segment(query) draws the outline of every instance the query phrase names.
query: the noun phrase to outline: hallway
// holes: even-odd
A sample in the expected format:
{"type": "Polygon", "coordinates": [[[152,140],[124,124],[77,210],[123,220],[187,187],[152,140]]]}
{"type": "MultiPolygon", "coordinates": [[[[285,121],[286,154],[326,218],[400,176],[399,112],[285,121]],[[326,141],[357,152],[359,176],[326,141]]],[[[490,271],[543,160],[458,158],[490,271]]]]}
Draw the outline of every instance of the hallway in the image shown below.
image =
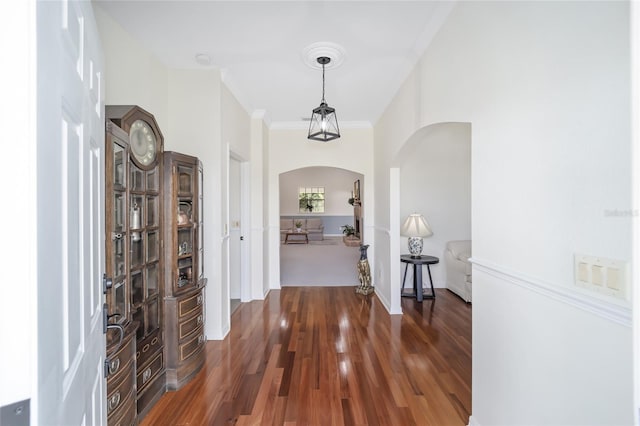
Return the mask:
{"type": "Polygon", "coordinates": [[[243,304],[233,315],[231,333],[222,341],[208,341],[206,347],[206,361],[202,371],[180,391],[166,393],[141,424],[146,425],[206,424],[215,425],[229,424],[396,425],[466,425],[471,411],[471,307],[445,289],[437,289],[437,299],[420,304],[411,299],[403,299],[404,316],[390,316],[374,296],[362,297],[346,287],[313,288],[287,287],[270,293],[266,300],[243,304]]]}

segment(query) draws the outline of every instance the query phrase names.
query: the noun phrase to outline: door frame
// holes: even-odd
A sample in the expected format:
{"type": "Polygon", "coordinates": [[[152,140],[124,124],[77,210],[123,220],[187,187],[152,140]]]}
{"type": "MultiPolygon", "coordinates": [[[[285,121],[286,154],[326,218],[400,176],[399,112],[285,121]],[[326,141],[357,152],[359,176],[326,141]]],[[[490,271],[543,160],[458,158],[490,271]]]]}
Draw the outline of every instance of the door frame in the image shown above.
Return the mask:
{"type": "MultiPolygon", "coordinates": [[[[250,246],[251,248],[250,199],[250,162],[246,160],[243,156],[232,150],[227,143],[226,174],[226,223],[227,232],[225,232],[227,239],[230,239],[230,190],[231,186],[230,171],[230,161],[238,161],[240,168],[240,181],[238,185],[240,192],[240,234],[243,238],[240,247],[240,298],[241,302],[247,302],[252,300],[250,287],[251,267],[250,246]]],[[[227,295],[230,296],[230,289],[231,281],[230,266],[232,263],[230,245],[229,240],[227,258],[227,266],[229,273],[226,274],[226,281],[227,295]]]]}

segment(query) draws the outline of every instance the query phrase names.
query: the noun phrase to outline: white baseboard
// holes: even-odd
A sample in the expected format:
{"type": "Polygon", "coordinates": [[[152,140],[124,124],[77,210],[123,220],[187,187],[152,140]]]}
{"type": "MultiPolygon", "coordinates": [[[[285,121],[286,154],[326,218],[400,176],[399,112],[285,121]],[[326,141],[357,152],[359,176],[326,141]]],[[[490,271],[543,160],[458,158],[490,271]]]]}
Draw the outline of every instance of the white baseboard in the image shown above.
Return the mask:
{"type": "Polygon", "coordinates": [[[375,296],[376,296],[388,313],[392,313],[390,311],[390,304],[389,302],[383,295],[376,291],[374,291],[375,296]]]}

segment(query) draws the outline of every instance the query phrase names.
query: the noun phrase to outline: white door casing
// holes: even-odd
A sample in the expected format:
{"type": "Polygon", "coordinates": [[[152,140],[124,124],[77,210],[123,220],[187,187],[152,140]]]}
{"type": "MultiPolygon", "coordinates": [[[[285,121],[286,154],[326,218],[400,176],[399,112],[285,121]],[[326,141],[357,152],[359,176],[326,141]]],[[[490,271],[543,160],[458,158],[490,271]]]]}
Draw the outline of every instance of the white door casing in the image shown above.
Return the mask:
{"type": "Polygon", "coordinates": [[[229,233],[229,295],[231,299],[241,299],[242,293],[241,289],[242,277],[242,262],[241,248],[243,235],[241,229],[242,222],[241,213],[241,191],[240,172],[241,162],[230,155],[228,168],[229,176],[228,180],[229,186],[229,220],[230,224],[229,233]]]}
{"type": "Polygon", "coordinates": [[[37,224],[38,254],[38,316],[37,327],[38,355],[36,423],[41,424],[88,425],[106,425],[106,388],[103,366],[106,351],[103,330],[103,302],[102,279],[104,268],[104,119],[102,56],[97,28],[90,2],[74,0],[61,1],[37,1],[38,117],[37,151],[38,165],[37,190],[38,215],[37,224]]]}

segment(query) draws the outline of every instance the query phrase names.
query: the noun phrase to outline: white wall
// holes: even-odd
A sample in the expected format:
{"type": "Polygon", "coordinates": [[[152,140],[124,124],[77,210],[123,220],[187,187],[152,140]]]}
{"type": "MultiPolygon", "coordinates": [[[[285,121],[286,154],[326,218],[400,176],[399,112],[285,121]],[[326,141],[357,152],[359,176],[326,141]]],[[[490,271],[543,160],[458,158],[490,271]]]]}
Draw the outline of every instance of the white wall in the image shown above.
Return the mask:
{"type": "MultiPolygon", "coordinates": [[[[445,287],[446,277],[444,254],[446,243],[452,240],[471,240],[471,130],[469,124],[459,123],[447,123],[432,126],[428,131],[406,144],[398,161],[400,168],[400,219],[402,223],[408,215],[416,212],[424,215],[432,229],[433,235],[423,239],[423,254],[432,255],[440,258],[441,262],[430,266],[434,287],[445,287]]],[[[403,255],[408,253],[407,238],[402,236],[400,250],[403,255]]],[[[406,287],[411,284],[413,270],[408,268],[406,287]]],[[[428,287],[428,274],[423,274],[424,286],[428,287]]]]}
{"type": "Polygon", "coordinates": [[[225,85],[221,85],[222,123],[222,139],[224,143],[228,143],[235,156],[244,160],[248,160],[250,156],[251,124],[251,117],[225,85]]]}
{"type": "Polygon", "coordinates": [[[280,177],[280,216],[290,215],[303,216],[307,215],[316,216],[353,216],[353,206],[347,203],[351,196],[355,180],[360,179],[364,188],[363,178],[361,174],[341,169],[330,167],[308,167],[283,173],[280,177]],[[300,187],[325,187],[325,213],[314,212],[310,213],[299,213],[298,191],[300,187]]]}
{"type": "Polygon", "coordinates": [[[228,250],[225,239],[224,224],[227,218],[222,216],[227,198],[226,189],[226,168],[230,148],[248,156],[250,140],[249,131],[242,128],[249,125],[249,119],[244,120],[239,105],[228,92],[223,97],[223,87],[219,70],[214,69],[192,70],[167,69],[108,16],[97,6],[95,11],[105,51],[106,77],[106,104],[140,105],[154,115],[165,138],[165,150],[172,150],[196,156],[202,161],[204,169],[204,245],[205,251],[204,268],[208,283],[206,291],[206,310],[207,320],[204,328],[208,338],[222,339],[230,328],[227,260],[228,250]],[[227,112],[225,124],[222,119],[223,104],[227,112]],[[228,141],[223,144],[222,140],[223,128],[228,141]]]}
{"type": "Polygon", "coordinates": [[[640,291],[636,290],[640,281],[640,262],[637,261],[640,257],[640,224],[637,219],[638,212],[640,212],[640,77],[637,72],[640,68],[640,6],[639,2],[632,2],[631,7],[631,31],[632,71],[632,97],[632,143],[633,157],[632,161],[633,201],[634,212],[636,212],[636,219],[633,225],[634,229],[633,244],[633,257],[636,261],[632,263],[632,280],[634,287],[632,303],[634,312],[633,332],[634,338],[634,357],[635,373],[634,377],[635,397],[635,424],[640,424],[640,295],[640,291]]]}
{"type": "MultiPolygon", "coordinates": [[[[630,304],[600,297],[573,287],[573,254],[578,253],[631,261],[631,218],[606,216],[608,209],[630,210],[631,204],[630,141],[629,4],[621,2],[459,2],[375,128],[376,189],[393,180],[392,160],[412,135],[432,123],[458,121],[472,124],[472,227],[474,267],[473,292],[473,414],[470,424],[631,424],[633,420],[630,304]]],[[[393,232],[396,225],[388,206],[393,194],[376,192],[376,228],[393,232]]],[[[385,273],[396,260],[391,254],[374,273],[385,273]]]]}
{"type": "Polygon", "coordinates": [[[165,149],[186,153],[197,157],[203,162],[204,184],[203,190],[204,202],[204,271],[208,281],[206,291],[206,315],[205,332],[209,338],[218,339],[224,337],[229,327],[229,305],[228,288],[224,279],[227,275],[226,264],[223,260],[223,222],[221,205],[223,205],[223,166],[226,153],[221,141],[221,83],[219,70],[177,70],[171,69],[169,73],[169,95],[168,99],[169,125],[166,131],[165,149]]]}
{"type": "Polygon", "coordinates": [[[371,263],[375,257],[375,244],[371,232],[367,229],[373,222],[373,206],[375,187],[375,182],[372,175],[373,169],[373,153],[371,149],[373,142],[373,132],[371,128],[345,129],[341,127],[341,138],[327,143],[306,140],[308,129],[302,127],[298,129],[281,129],[273,128],[269,131],[268,166],[268,186],[269,251],[269,288],[280,288],[279,253],[280,238],[279,225],[280,212],[279,207],[280,192],[279,187],[280,174],[289,171],[302,168],[316,166],[334,167],[363,174],[366,185],[362,194],[364,210],[365,238],[365,244],[371,244],[368,255],[371,263]]]}
{"type": "Polygon", "coordinates": [[[249,280],[249,297],[254,300],[263,300],[269,290],[268,279],[269,267],[267,206],[268,198],[268,181],[265,174],[268,169],[268,130],[264,122],[264,111],[258,111],[253,113],[251,117],[250,146],[250,161],[248,174],[250,199],[249,213],[251,222],[249,232],[250,236],[251,270],[249,280]]]}
{"type": "Polygon", "coordinates": [[[138,41],[134,39],[118,24],[98,6],[94,4],[94,13],[101,36],[101,40],[105,56],[105,85],[107,105],[137,105],[153,114],[164,136],[168,125],[168,69],[162,64],[148,51],[142,47],[138,41]]]}

